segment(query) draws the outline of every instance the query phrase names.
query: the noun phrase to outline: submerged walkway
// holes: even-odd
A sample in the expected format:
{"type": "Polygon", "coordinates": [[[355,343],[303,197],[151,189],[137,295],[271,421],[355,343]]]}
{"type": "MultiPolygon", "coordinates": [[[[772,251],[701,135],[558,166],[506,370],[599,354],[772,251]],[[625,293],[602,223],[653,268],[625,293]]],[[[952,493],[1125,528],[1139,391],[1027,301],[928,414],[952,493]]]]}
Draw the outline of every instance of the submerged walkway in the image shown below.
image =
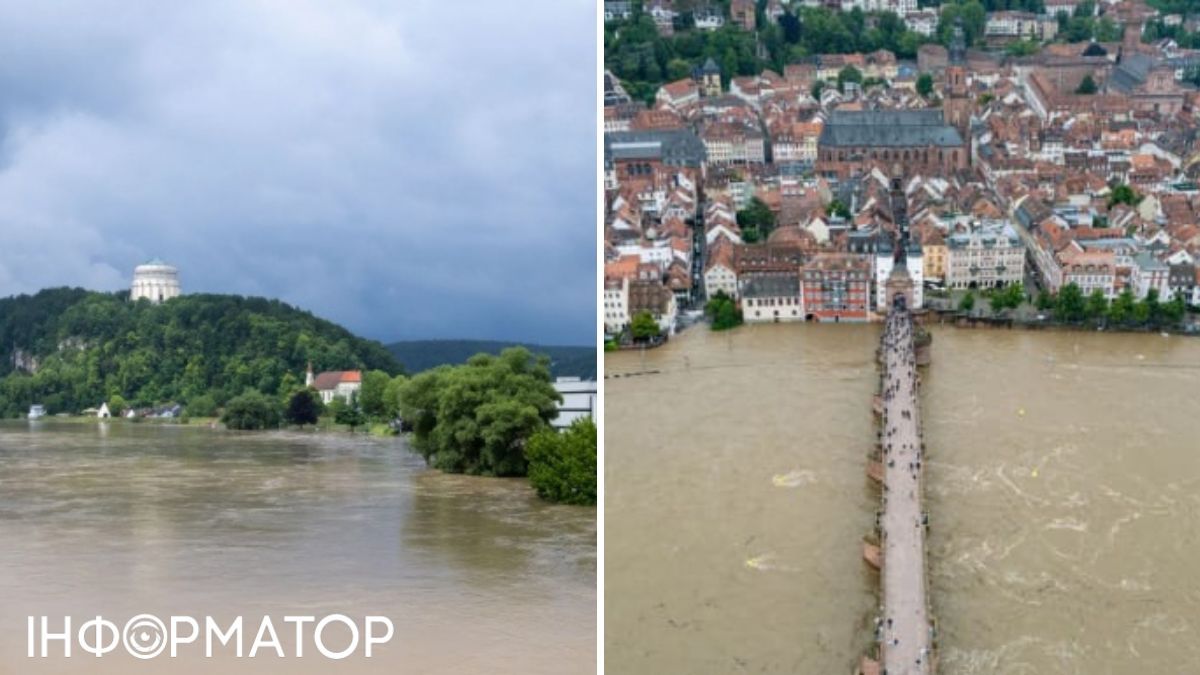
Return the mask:
{"type": "Polygon", "coordinates": [[[914,326],[911,315],[902,305],[891,310],[886,321],[881,345],[883,366],[881,399],[883,421],[880,446],[883,480],[882,510],[879,521],[881,550],[882,610],[879,627],[881,667],[889,675],[933,673],[933,640],[928,601],[925,555],[926,520],[922,507],[923,444],[920,429],[917,362],[914,346],[914,326]]]}

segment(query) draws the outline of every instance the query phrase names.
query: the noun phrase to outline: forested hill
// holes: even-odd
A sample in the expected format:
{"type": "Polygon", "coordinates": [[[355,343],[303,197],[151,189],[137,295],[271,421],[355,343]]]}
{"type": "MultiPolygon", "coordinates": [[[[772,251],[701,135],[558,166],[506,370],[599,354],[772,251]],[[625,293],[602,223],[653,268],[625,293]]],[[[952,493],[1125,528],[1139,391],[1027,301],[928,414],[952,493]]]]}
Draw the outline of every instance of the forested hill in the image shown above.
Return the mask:
{"type": "Polygon", "coordinates": [[[376,369],[395,374],[403,371],[400,363],[378,342],[361,339],[340,326],[275,300],[224,295],[186,295],[155,306],[146,301],[130,302],[127,293],[102,293],[76,289],[60,288],[0,300],[0,416],[9,417],[26,411],[31,403],[43,403],[51,413],[72,412],[95,406],[117,395],[136,407],[172,402],[183,403],[200,396],[210,396],[218,405],[250,388],[271,394],[288,390],[302,380],[307,362],[311,361],[315,370],[376,369]]]}
{"type": "Polygon", "coordinates": [[[409,372],[414,373],[447,364],[454,365],[461,364],[474,355],[481,352],[498,354],[505,348],[522,345],[535,354],[547,354],[551,360],[551,371],[553,376],[575,376],[594,379],[596,375],[596,349],[592,347],[566,346],[547,346],[497,341],[469,340],[421,340],[396,342],[387,346],[390,352],[405,365],[409,372]]]}

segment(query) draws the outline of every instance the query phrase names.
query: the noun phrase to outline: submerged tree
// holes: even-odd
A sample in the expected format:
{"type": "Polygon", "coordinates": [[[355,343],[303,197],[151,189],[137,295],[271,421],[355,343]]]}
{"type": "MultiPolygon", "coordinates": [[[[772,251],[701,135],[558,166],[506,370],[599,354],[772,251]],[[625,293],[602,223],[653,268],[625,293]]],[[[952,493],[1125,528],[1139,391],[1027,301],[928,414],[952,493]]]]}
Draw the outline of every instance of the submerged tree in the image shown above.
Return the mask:
{"type": "Polygon", "coordinates": [[[445,366],[419,374],[407,381],[401,392],[401,415],[415,426],[411,442],[431,466],[450,472],[501,476],[526,475],[527,465],[524,451],[527,440],[555,417],[560,396],[551,383],[548,358],[536,357],[523,347],[505,349],[500,355],[478,354],[460,366],[445,366]]]}
{"type": "Polygon", "coordinates": [[[595,422],[590,417],[577,420],[562,433],[548,427],[535,434],[529,441],[526,453],[529,464],[529,476],[531,484],[542,498],[552,501],[580,505],[596,505],[597,471],[597,434],[595,422]]]}

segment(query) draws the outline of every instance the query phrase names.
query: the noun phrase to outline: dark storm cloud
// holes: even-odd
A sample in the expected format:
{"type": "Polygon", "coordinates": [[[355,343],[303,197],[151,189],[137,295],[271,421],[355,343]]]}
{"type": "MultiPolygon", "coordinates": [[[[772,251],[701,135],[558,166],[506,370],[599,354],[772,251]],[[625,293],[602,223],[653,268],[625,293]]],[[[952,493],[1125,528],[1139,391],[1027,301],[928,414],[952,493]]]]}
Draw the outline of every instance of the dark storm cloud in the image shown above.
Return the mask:
{"type": "Polygon", "coordinates": [[[595,12],[592,0],[546,0],[532,3],[219,0],[181,3],[152,1],[0,3],[0,296],[69,284],[107,290],[126,287],[134,265],[155,256],[178,265],[186,290],[277,296],[374,338],[485,337],[587,345],[595,336],[595,12]]]}

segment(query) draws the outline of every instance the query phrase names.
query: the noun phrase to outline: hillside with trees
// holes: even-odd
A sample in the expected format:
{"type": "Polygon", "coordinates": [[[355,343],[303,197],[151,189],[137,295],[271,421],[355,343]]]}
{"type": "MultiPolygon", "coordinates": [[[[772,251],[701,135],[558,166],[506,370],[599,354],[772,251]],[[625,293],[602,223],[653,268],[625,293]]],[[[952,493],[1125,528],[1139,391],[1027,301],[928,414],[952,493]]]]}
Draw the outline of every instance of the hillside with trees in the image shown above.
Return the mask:
{"type": "Polygon", "coordinates": [[[546,355],[549,359],[549,367],[552,376],[575,376],[593,380],[596,375],[596,348],[588,346],[551,346],[480,340],[415,340],[392,343],[386,347],[405,367],[411,373],[417,373],[443,365],[453,365],[463,363],[476,354],[483,353],[497,355],[507,348],[521,346],[536,354],[546,355]]]}
{"type": "Polygon", "coordinates": [[[311,362],[315,370],[372,369],[394,375],[404,371],[400,363],[382,344],[356,337],[346,329],[276,300],[226,295],[189,294],[156,306],[146,301],[130,302],[127,293],[101,293],[62,287],[0,300],[0,417],[11,417],[24,413],[32,403],[44,404],[50,413],[75,412],[116,399],[140,408],[169,402],[220,406],[250,390],[279,397],[301,385],[306,365],[311,362]]]}

